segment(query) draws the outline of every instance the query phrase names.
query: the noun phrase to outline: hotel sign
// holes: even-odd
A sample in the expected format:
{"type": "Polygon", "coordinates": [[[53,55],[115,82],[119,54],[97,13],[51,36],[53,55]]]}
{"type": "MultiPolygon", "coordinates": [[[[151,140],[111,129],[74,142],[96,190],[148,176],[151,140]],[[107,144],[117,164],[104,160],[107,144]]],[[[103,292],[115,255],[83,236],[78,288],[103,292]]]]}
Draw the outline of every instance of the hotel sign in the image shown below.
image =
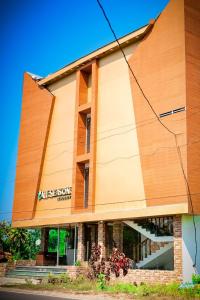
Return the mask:
{"type": "Polygon", "coordinates": [[[51,198],[57,197],[57,200],[60,201],[71,199],[72,193],[72,187],[64,187],[66,188],[62,188],[51,190],[43,191],[39,191],[37,197],[39,201],[44,200],[51,198]]]}

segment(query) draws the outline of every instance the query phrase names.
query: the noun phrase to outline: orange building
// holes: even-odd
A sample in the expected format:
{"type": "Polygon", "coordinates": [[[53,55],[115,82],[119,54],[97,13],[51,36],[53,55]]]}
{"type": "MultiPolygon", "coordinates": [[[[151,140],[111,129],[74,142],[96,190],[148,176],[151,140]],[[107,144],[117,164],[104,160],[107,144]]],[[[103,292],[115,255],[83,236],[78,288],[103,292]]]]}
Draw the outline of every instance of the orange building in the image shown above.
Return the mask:
{"type": "Polygon", "coordinates": [[[87,261],[90,256],[92,242],[102,245],[102,255],[108,257],[114,245],[120,248],[133,262],[129,277],[133,281],[188,281],[195,269],[193,265],[200,271],[200,198],[199,188],[200,168],[200,120],[199,116],[200,82],[200,2],[195,0],[171,0],[157,20],[119,39],[120,44],[141,87],[142,92],[129,69],[116,42],[111,43],[72,63],[45,78],[40,78],[28,73],[24,74],[23,97],[16,180],[12,222],[14,227],[42,228],[41,252],[37,258],[37,265],[70,265],[78,261],[87,261]],[[52,242],[53,238],[63,245],[62,251],[52,242]],[[193,220],[196,226],[198,246],[195,243],[193,220]],[[152,112],[149,101],[156,114],[152,112]]]}

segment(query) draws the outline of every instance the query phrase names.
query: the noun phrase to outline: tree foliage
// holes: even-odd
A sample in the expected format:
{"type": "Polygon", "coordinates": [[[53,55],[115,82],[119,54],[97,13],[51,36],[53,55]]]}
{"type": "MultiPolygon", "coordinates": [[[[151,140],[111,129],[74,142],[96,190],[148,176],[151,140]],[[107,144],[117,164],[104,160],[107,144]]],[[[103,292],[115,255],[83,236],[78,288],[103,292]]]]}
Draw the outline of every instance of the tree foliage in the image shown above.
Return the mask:
{"type": "Polygon", "coordinates": [[[14,260],[23,259],[34,259],[36,255],[39,251],[41,247],[36,245],[36,240],[40,239],[40,234],[41,236],[40,230],[36,229],[12,228],[10,223],[5,221],[1,221],[0,224],[0,250],[2,251],[11,253],[12,257],[14,260]]]}

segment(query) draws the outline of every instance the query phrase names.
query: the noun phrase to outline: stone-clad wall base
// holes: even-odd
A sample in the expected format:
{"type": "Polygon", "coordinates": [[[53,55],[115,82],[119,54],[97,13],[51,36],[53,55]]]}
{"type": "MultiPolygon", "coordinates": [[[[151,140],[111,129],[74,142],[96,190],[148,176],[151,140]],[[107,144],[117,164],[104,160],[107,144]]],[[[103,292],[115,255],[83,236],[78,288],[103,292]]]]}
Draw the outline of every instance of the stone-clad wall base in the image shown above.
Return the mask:
{"type": "Polygon", "coordinates": [[[123,223],[119,221],[117,221],[113,223],[113,239],[115,243],[115,247],[116,247],[121,251],[123,251],[123,223]]]}
{"type": "Polygon", "coordinates": [[[84,225],[83,223],[79,223],[78,226],[78,241],[77,256],[77,260],[80,261],[84,261],[85,251],[84,243],[85,241],[85,234],[84,225]]]}
{"type": "Polygon", "coordinates": [[[163,284],[176,282],[179,283],[182,281],[182,276],[177,276],[176,272],[174,271],[153,270],[152,270],[129,270],[128,274],[126,276],[120,275],[120,277],[116,278],[114,274],[111,275],[111,282],[119,282],[134,283],[141,284],[139,283],[152,284],[163,284]]]}
{"type": "Polygon", "coordinates": [[[18,266],[22,266],[22,267],[26,266],[28,267],[32,267],[36,265],[36,260],[19,260],[17,261],[12,261],[7,263],[7,267],[5,268],[9,269],[13,269],[18,266]]]}
{"type": "Polygon", "coordinates": [[[5,263],[0,263],[0,276],[4,276],[6,271],[9,270],[15,269],[18,266],[27,266],[32,267],[36,265],[36,260],[20,260],[16,261],[12,261],[5,263]]]}
{"type": "Polygon", "coordinates": [[[98,221],[98,245],[102,246],[101,247],[101,257],[105,257],[106,252],[105,243],[105,222],[100,221],[99,223],[98,221]]]}
{"type": "MultiPolygon", "coordinates": [[[[181,283],[182,279],[182,276],[177,276],[176,272],[174,271],[152,270],[129,270],[128,274],[124,277],[121,271],[120,277],[116,278],[114,274],[111,274],[111,283],[125,282],[126,283],[134,283],[141,284],[139,283],[152,284],[161,284],[172,283],[176,282],[177,283],[181,283]]],[[[88,268],[84,267],[71,266],[67,266],[67,273],[69,277],[73,279],[78,277],[80,275],[87,276],[88,268]]]]}
{"type": "Polygon", "coordinates": [[[15,265],[18,266],[30,266],[31,267],[36,265],[36,260],[19,260],[15,262],[15,265]]]}

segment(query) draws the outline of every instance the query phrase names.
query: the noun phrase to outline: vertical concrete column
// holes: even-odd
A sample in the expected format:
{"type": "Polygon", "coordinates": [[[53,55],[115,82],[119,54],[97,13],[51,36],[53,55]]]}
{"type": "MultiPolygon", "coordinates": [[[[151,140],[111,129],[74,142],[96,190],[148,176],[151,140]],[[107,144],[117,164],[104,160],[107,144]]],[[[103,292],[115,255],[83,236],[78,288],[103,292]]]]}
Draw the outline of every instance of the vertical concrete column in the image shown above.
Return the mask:
{"type": "Polygon", "coordinates": [[[41,248],[40,252],[47,252],[48,250],[48,242],[49,228],[41,228],[41,248]]]}
{"type": "Polygon", "coordinates": [[[105,223],[102,221],[101,220],[98,224],[98,245],[102,246],[101,247],[101,256],[104,257],[105,257],[106,252],[105,243],[105,223]]]}
{"type": "Polygon", "coordinates": [[[173,225],[174,243],[174,270],[178,279],[179,279],[181,282],[183,277],[182,258],[182,223],[181,216],[179,215],[173,217],[173,225]]]}
{"type": "Polygon", "coordinates": [[[123,226],[122,222],[121,222],[118,221],[113,223],[113,239],[115,243],[115,246],[121,251],[123,251],[123,226]]]}
{"type": "Polygon", "coordinates": [[[44,252],[45,250],[45,245],[46,235],[45,237],[46,233],[46,228],[41,228],[41,245],[40,252],[44,252]]]}
{"type": "Polygon", "coordinates": [[[36,265],[43,265],[48,264],[48,261],[46,259],[45,254],[48,250],[48,240],[49,228],[41,228],[41,242],[40,251],[37,255],[36,260],[36,265]]]}
{"type": "Polygon", "coordinates": [[[84,237],[84,225],[83,223],[79,223],[78,226],[78,240],[77,255],[77,260],[82,261],[84,261],[85,255],[84,237]]]}

